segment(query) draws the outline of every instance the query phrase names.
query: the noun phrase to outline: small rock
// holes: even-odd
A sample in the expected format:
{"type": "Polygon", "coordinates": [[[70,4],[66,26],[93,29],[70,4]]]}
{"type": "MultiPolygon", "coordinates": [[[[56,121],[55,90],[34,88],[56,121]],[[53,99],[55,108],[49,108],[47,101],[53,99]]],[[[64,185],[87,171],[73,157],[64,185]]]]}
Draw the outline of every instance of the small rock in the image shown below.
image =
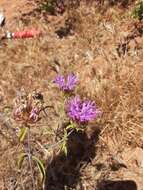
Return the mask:
{"type": "Polygon", "coordinates": [[[92,61],[94,56],[92,51],[88,50],[85,52],[85,57],[89,60],[87,61],[92,61]]]}
{"type": "Polygon", "coordinates": [[[0,13],[0,25],[1,27],[4,26],[5,22],[5,17],[3,13],[1,11],[0,13]]]}
{"type": "Polygon", "coordinates": [[[126,163],[127,162],[129,164],[131,164],[133,168],[133,165],[139,167],[143,169],[143,149],[138,147],[136,147],[136,148],[128,150],[126,153],[124,153],[123,157],[126,163]]]}

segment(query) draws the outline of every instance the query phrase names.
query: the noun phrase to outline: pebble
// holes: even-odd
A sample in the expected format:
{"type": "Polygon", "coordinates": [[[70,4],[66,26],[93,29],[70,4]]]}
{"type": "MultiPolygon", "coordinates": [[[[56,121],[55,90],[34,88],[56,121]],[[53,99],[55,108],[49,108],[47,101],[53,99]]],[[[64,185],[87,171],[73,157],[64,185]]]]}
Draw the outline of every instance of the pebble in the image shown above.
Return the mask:
{"type": "Polygon", "coordinates": [[[5,17],[3,13],[1,11],[0,14],[0,26],[2,27],[5,23],[5,17]]]}

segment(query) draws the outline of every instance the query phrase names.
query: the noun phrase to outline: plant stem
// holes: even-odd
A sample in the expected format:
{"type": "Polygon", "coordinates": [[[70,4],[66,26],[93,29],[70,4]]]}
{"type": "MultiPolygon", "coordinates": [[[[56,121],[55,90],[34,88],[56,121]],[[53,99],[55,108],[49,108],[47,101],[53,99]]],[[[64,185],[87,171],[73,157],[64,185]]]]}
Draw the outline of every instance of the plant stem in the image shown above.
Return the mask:
{"type": "MultiPolygon", "coordinates": [[[[48,148],[54,148],[64,141],[66,139],[62,138],[61,140],[53,144],[49,145],[46,145],[43,147],[48,148]]],[[[70,135],[74,130],[73,128],[68,134],[67,137],[71,136],[70,135]]]]}
{"type": "Polygon", "coordinates": [[[28,139],[27,137],[28,143],[28,157],[29,163],[31,174],[32,181],[33,189],[34,190],[36,190],[34,178],[33,168],[32,167],[31,154],[30,140],[30,129],[28,129],[28,136],[27,134],[28,139]]]}

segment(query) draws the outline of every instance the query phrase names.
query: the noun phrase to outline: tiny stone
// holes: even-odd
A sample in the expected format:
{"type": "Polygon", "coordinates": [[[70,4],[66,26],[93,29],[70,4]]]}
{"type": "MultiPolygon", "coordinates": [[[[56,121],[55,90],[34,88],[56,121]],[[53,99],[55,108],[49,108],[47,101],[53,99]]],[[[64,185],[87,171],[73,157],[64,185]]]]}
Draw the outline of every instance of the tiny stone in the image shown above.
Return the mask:
{"type": "Polygon", "coordinates": [[[5,17],[3,13],[1,11],[0,14],[0,26],[2,27],[5,23],[5,17]]]}

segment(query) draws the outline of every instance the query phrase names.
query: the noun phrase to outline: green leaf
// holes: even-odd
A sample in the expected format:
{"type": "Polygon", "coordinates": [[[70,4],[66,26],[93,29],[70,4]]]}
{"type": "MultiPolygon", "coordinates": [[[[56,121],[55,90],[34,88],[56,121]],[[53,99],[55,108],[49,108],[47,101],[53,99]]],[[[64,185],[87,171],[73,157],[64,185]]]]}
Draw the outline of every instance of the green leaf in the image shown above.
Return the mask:
{"type": "Polygon", "coordinates": [[[67,131],[68,130],[64,129],[64,137],[63,137],[66,142],[67,139],[67,135],[68,137],[67,131]]]}
{"type": "Polygon", "coordinates": [[[26,153],[21,153],[18,159],[18,168],[21,169],[22,164],[24,160],[24,158],[25,158],[29,155],[26,153]]]}
{"type": "Polygon", "coordinates": [[[22,129],[21,127],[19,134],[18,133],[18,137],[21,143],[22,142],[23,142],[27,133],[28,129],[27,127],[23,127],[22,129]]]}
{"type": "Polygon", "coordinates": [[[72,121],[70,121],[70,124],[65,128],[68,129],[76,129],[77,128],[76,124],[72,121]]]}
{"type": "Polygon", "coordinates": [[[66,129],[64,129],[64,134],[63,139],[60,150],[63,151],[66,156],[67,156],[67,146],[68,134],[66,129]]]}
{"type": "Polygon", "coordinates": [[[37,164],[38,168],[40,172],[41,180],[43,181],[46,175],[45,169],[43,164],[41,160],[35,156],[32,156],[32,158],[37,164]]]}
{"type": "Polygon", "coordinates": [[[68,129],[74,129],[75,127],[75,125],[71,124],[70,124],[65,128],[68,129]]]}
{"type": "Polygon", "coordinates": [[[62,148],[63,153],[64,151],[64,153],[66,157],[68,152],[67,151],[67,146],[65,144],[62,148]]]}
{"type": "Polygon", "coordinates": [[[79,131],[83,132],[85,130],[81,128],[76,128],[76,132],[80,132],[79,131]]]}
{"type": "Polygon", "coordinates": [[[64,140],[61,145],[61,149],[60,147],[61,151],[63,151],[66,157],[68,152],[67,149],[67,139],[64,139],[64,140]]]}
{"type": "Polygon", "coordinates": [[[136,19],[142,20],[143,18],[143,2],[142,1],[138,3],[134,9],[132,13],[133,18],[138,18],[136,19]]]}

